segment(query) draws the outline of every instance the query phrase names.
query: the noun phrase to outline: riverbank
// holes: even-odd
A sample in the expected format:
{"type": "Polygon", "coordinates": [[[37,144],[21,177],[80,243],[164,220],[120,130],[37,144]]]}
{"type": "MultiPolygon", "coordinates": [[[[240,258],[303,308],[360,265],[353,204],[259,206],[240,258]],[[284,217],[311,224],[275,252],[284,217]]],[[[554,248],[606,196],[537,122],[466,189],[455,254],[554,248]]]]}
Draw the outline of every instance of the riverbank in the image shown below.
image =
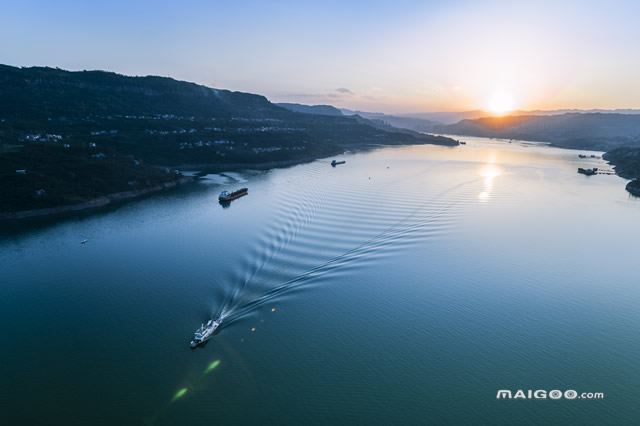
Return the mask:
{"type": "Polygon", "coordinates": [[[637,197],[640,197],[640,148],[630,147],[620,147],[603,154],[603,159],[609,162],[613,167],[617,175],[626,179],[632,179],[626,186],[626,190],[631,194],[637,197]]]}
{"type": "MultiPolygon", "coordinates": [[[[10,212],[0,212],[0,221],[6,221],[48,216],[64,215],[77,212],[105,207],[114,203],[138,198],[174,188],[180,185],[193,181],[194,177],[181,177],[173,181],[165,182],[145,189],[118,192],[99,197],[80,203],[46,208],[25,210],[10,212]]],[[[202,164],[189,164],[171,165],[168,169],[178,169],[195,170],[205,173],[212,173],[229,172],[243,170],[266,170],[277,168],[288,167],[312,162],[320,159],[315,156],[294,159],[256,163],[224,163],[202,164]]],[[[334,154],[330,155],[326,158],[346,153],[344,150],[339,150],[334,154]]]]}
{"type": "MultiPolygon", "coordinates": [[[[78,203],[35,209],[27,209],[5,212],[0,212],[0,221],[8,221],[48,216],[55,216],[68,214],[105,207],[114,203],[141,197],[172,188],[185,183],[192,181],[193,177],[181,177],[177,179],[159,184],[142,189],[117,192],[78,203]]],[[[363,152],[387,146],[396,146],[398,145],[358,144],[349,149],[336,149],[322,156],[313,155],[284,160],[253,163],[248,162],[238,163],[225,163],[185,164],[173,165],[167,169],[196,170],[203,173],[214,173],[227,172],[251,169],[256,170],[267,170],[277,168],[289,167],[312,162],[320,159],[333,157],[349,152],[363,152]]],[[[433,142],[426,142],[422,144],[429,144],[433,142]]],[[[165,169],[164,167],[156,169],[158,170],[165,169]]]]}
{"type": "MultiPolygon", "coordinates": [[[[289,167],[312,162],[321,159],[315,156],[310,156],[308,157],[298,158],[294,159],[277,161],[272,161],[260,163],[220,163],[198,164],[183,164],[170,166],[170,168],[185,170],[196,170],[205,173],[215,173],[236,171],[243,170],[267,170],[275,168],[289,167]]],[[[342,150],[323,158],[327,158],[338,155],[344,154],[347,151],[342,150]]]]}
{"type": "Polygon", "coordinates": [[[0,220],[15,220],[45,216],[62,215],[87,210],[99,208],[109,205],[115,202],[119,202],[141,197],[166,190],[192,181],[193,177],[181,177],[173,181],[167,182],[150,187],[138,190],[126,191],[118,192],[93,199],[82,203],[39,209],[0,213],[0,220]]]}

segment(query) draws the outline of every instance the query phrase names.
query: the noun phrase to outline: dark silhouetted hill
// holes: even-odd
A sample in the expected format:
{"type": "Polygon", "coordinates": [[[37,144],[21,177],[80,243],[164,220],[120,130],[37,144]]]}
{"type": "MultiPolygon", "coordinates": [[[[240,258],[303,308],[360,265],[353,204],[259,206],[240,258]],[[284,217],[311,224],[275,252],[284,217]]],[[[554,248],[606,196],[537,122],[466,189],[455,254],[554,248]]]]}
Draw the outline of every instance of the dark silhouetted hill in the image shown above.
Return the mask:
{"type": "Polygon", "coordinates": [[[458,145],[453,139],[401,131],[339,114],[324,115],[294,112],[271,103],[264,96],[216,89],[163,77],[130,77],[103,71],[86,71],[74,72],[42,67],[22,68],[0,65],[0,180],[16,183],[0,187],[0,211],[22,210],[44,205],[52,206],[86,200],[94,195],[134,188],[144,189],[177,178],[167,175],[163,167],[216,167],[221,169],[297,163],[356,149],[385,145],[433,143],[447,145],[458,145]],[[16,170],[27,169],[27,175],[17,175],[16,170]],[[153,166],[163,166],[159,174],[153,166]]]}
{"type": "Polygon", "coordinates": [[[443,127],[443,133],[460,135],[548,142],[555,146],[578,149],[589,149],[607,151],[623,145],[632,146],[640,146],[640,115],[634,114],[600,113],[565,113],[567,114],[540,116],[532,115],[493,117],[488,117],[471,120],[463,120],[456,124],[443,127]]]}
{"type": "Polygon", "coordinates": [[[342,112],[337,108],[330,105],[306,105],[294,103],[277,103],[278,106],[282,107],[294,112],[298,112],[302,113],[322,115],[337,116],[343,116],[342,112]]]}

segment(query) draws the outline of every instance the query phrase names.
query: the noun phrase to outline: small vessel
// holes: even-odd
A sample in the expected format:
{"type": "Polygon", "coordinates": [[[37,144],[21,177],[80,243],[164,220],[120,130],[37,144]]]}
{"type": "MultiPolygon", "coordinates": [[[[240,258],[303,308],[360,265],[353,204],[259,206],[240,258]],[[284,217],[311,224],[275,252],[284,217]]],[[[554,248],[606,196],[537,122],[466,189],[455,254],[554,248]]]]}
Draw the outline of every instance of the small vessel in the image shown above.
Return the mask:
{"type": "Polygon", "coordinates": [[[462,145],[466,145],[466,142],[462,141],[460,141],[458,142],[462,145]]]}
{"type": "Polygon", "coordinates": [[[203,323],[200,328],[196,330],[194,338],[190,343],[190,348],[195,348],[202,343],[208,340],[219,327],[222,321],[220,318],[214,319],[216,320],[210,319],[205,326],[203,323]]]}
{"type": "Polygon", "coordinates": [[[578,173],[580,173],[589,176],[594,175],[598,173],[598,168],[589,169],[579,168],[578,169],[578,173]]]}
{"type": "Polygon", "coordinates": [[[334,168],[337,165],[344,164],[347,162],[345,161],[339,161],[333,160],[331,163],[331,164],[334,168]]]}
{"type": "Polygon", "coordinates": [[[227,202],[248,194],[248,188],[242,188],[238,190],[230,193],[228,191],[224,191],[220,194],[219,199],[219,201],[223,202],[227,202]]]}
{"type": "Polygon", "coordinates": [[[81,244],[85,244],[88,240],[89,239],[85,239],[81,241],[81,244]]]}

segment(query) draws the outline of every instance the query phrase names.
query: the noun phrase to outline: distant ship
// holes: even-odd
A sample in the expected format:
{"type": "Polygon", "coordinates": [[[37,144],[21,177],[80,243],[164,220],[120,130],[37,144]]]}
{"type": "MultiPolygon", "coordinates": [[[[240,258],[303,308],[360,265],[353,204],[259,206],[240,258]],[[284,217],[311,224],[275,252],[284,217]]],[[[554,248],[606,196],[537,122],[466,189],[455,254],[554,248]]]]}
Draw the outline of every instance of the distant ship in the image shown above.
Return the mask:
{"type": "Polygon", "coordinates": [[[578,173],[580,173],[589,176],[594,175],[598,173],[598,168],[589,169],[579,168],[578,169],[578,173]]]}
{"type": "Polygon", "coordinates": [[[230,193],[228,191],[224,191],[220,194],[219,199],[219,201],[224,202],[228,202],[235,199],[248,194],[248,188],[242,188],[238,190],[230,193]]]}
{"type": "Polygon", "coordinates": [[[219,318],[215,320],[210,319],[205,326],[203,323],[200,328],[196,330],[194,338],[190,343],[190,348],[195,348],[202,343],[208,340],[219,327],[222,320],[219,318]]]}
{"type": "Polygon", "coordinates": [[[337,165],[344,164],[347,162],[345,161],[339,161],[333,160],[331,163],[331,164],[334,168],[337,165]]]}

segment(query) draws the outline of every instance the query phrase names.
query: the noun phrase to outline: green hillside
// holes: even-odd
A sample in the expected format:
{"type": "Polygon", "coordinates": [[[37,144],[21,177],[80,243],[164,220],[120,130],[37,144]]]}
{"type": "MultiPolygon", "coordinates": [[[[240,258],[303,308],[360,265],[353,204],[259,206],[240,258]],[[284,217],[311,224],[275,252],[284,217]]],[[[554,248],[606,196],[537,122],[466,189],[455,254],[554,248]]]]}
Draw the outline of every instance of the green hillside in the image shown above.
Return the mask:
{"type": "Polygon", "coordinates": [[[163,77],[130,77],[102,71],[71,72],[52,68],[19,68],[0,65],[0,179],[11,184],[2,186],[0,212],[69,204],[111,191],[121,191],[133,186],[150,186],[177,177],[165,173],[164,168],[213,166],[231,167],[308,161],[350,150],[382,145],[431,143],[456,146],[452,139],[415,133],[409,134],[381,128],[373,122],[339,115],[331,116],[294,112],[271,103],[264,96],[216,89],[163,77]],[[20,169],[28,169],[27,175],[15,176],[20,169]]]}

